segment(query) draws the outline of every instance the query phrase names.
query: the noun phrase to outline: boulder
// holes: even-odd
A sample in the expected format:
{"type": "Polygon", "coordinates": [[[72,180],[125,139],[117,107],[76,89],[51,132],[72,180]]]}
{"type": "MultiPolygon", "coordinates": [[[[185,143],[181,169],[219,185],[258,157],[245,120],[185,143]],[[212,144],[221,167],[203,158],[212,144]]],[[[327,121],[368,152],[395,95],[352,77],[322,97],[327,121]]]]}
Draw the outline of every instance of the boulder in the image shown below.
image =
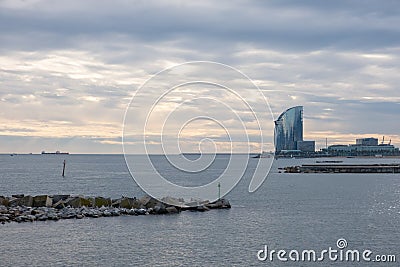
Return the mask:
{"type": "Polygon", "coordinates": [[[176,198],[168,196],[167,197],[163,197],[161,200],[165,203],[169,205],[176,206],[183,206],[184,204],[184,199],[182,198],[176,198]]]}
{"type": "Polygon", "coordinates": [[[7,206],[9,205],[9,203],[8,199],[2,196],[0,198],[0,205],[7,206]]]}
{"type": "Polygon", "coordinates": [[[120,207],[121,201],[121,199],[112,199],[111,202],[112,202],[111,206],[114,207],[120,207]]]}
{"type": "Polygon", "coordinates": [[[8,210],[7,207],[3,206],[5,205],[0,205],[0,214],[8,214],[8,210]]]}
{"type": "Polygon", "coordinates": [[[146,209],[141,208],[136,210],[136,214],[141,215],[146,215],[147,211],[146,209]]]}
{"type": "Polygon", "coordinates": [[[2,215],[1,217],[0,215],[0,222],[6,222],[10,220],[8,216],[6,216],[2,215]]]}
{"type": "Polygon", "coordinates": [[[41,196],[37,196],[33,197],[33,207],[51,207],[52,205],[52,199],[47,195],[39,195],[41,196]]]}
{"type": "Polygon", "coordinates": [[[210,210],[209,209],[209,208],[203,205],[199,205],[201,206],[197,206],[196,211],[202,212],[210,210]]]}
{"type": "Polygon", "coordinates": [[[228,200],[224,199],[221,199],[222,204],[222,208],[225,208],[230,209],[231,207],[231,205],[228,200]]]}
{"type": "Polygon", "coordinates": [[[53,203],[52,203],[53,205],[61,200],[65,200],[69,198],[71,196],[69,195],[53,195],[52,197],[53,203]]]}
{"type": "Polygon", "coordinates": [[[91,199],[85,198],[81,196],[76,196],[78,197],[71,197],[65,200],[64,203],[65,206],[69,206],[74,208],[78,208],[84,206],[88,207],[93,205],[93,201],[91,199]]]}
{"type": "Polygon", "coordinates": [[[155,214],[164,214],[168,213],[168,212],[165,205],[164,204],[160,202],[161,203],[159,203],[155,206],[154,206],[153,210],[155,214]]]}
{"type": "Polygon", "coordinates": [[[64,200],[59,200],[59,201],[53,204],[52,207],[58,209],[63,209],[65,206],[65,204],[64,200]]]}
{"type": "Polygon", "coordinates": [[[15,198],[20,198],[24,197],[24,194],[15,194],[13,195],[11,196],[15,198]]]}
{"type": "Polygon", "coordinates": [[[179,213],[179,211],[176,207],[172,206],[166,208],[166,212],[171,214],[174,213],[179,213]]]}
{"type": "Polygon", "coordinates": [[[206,206],[211,209],[230,209],[231,207],[231,206],[228,200],[224,199],[219,199],[221,200],[218,200],[214,202],[207,204],[206,206]]]}
{"type": "Polygon", "coordinates": [[[14,207],[19,206],[23,206],[32,207],[33,203],[33,197],[31,196],[23,196],[25,197],[16,198],[11,201],[10,200],[9,206],[14,207]]]}
{"type": "Polygon", "coordinates": [[[149,196],[144,196],[146,197],[143,197],[139,200],[141,208],[142,207],[148,208],[147,209],[151,208],[155,209],[154,208],[157,204],[162,203],[156,199],[153,198],[149,196]]]}
{"type": "Polygon", "coordinates": [[[184,205],[190,208],[196,208],[200,205],[199,201],[190,201],[192,202],[188,202],[184,203],[184,205]]]}
{"type": "Polygon", "coordinates": [[[94,206],[97,207],[103,207],[101,206],[107,207],[111,206],[111,200],[110,198],[96,197],[94,199],[94,206]]]}
{"type": "Polygon", "coordinates": [[[198,209],[196,208],[202,205],[198,202],[200,201],[192,201],[190,202],[186,202],[180,207],[184,210],[190,210],[195,211],[198,209]]]}
{"type": "Polygon", "coordinates": [[[133,198],[123,197],[120,202],[120,207],[123,208],[129,209],[134,208],[139,208],[140,206],[140,205],[139,201],[135,198],[133,198]]]}

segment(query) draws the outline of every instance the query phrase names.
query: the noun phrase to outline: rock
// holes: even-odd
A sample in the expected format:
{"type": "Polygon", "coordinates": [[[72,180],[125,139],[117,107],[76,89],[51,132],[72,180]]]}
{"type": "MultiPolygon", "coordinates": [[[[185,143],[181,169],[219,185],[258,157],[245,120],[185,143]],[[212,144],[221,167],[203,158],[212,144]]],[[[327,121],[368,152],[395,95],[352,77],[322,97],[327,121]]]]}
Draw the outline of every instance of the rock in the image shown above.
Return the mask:
{"type": "Polygon", "coordinates": [[[190,202],[186,202],[181,206],[180,206],[182,210],[186,211],[187,210],[193,211],[197,211],[197,208],[200,206],[202,206],[199,201],[192,201],[190,202]]]}
{"type": "Polygon", "coordinates": [[[171,214],[175,213],[179,213],[179,211],[176,207],[172,206],[166,208],[166,212],[171,214]]]}
{"type": "Polygon", "coordinates": [[[112,199],[112,203],[111,206],[114,207],[120,207],[121,201],[121,199],[112,199]]]}
{"type": "Polygon", "coordinates": [[[103,207],[101,206],[107,207],[111,206],[111,200],[110,198],[96,197],[94,199],[94,206],[97,207],[103,207]]]}
{"type": "Polygon", "coordinates": [[[13,199],[13,200],[9,202],[9,206],[13,207],[20,206],[32,207],[33,203],[33,197],[31,196],[21,196],[23,197],[13,199]]]}
{"type": "Polygon", "coordinates": [[[8,212],[8,210],[5,206],[1,205],[0,206],[0,214],[7,214],[8,212]]]}
{"type": "Polygon", "coordinates": [[[140,206],[140,202],[135,198],[124,197],[121,199],[120,206],[122,208],[128,209],[135,208],[139,208],[140,206]]]}
{"type": "Polygon", "coordinates": [[[33,197],[33,207],[51,207],[52,203],[52,199],[49,196],[45,195],[39,195],[41,196],[37,196],[33,197]]]}
{"type": "Polygon", "coordinates": [[[65,207],[64,200],[59,200],[57,203],[53,204],[53,208],[59,209],[63,209],[65,207]]]}
{"type": "Polygon", "coordinates": [[[139,208],[140,204],[138,200],[135,198],[121,197],[123,198],[113,200],[112,203],[111,207],[122,208],[130,209],[133,208],[139,208]]]}
{"type": "Polygon", "coordinates": [[[136,209],[129,209],[127,212],[127,214],[137,216],[138,215],[136,211],[136,209]]]}
{"type": "Polygon", "coordinates": [[[7,198],[0,198],[0,205],[7,206],[5,207],[9,206],[9,199],[7,198]]]}
{"type": "Polygon", "coordinates": [[[0,216],[0,222],[8,222],[10,220],[8,216],[0,216]]]}
{"type": "Polygon", "coordinates": [[[168,196],[169,197],[165,197],[161,199],[163,202],[169,205],[176,206],[183,206],[184,204],[184,200],[183,198],[179,198],[179,199],[168,196]]]}
{"type": "Polygon", "coordinates": [[[54,220],[55,221],[59,220],[59,216],[56,214],[48,214],[48,219],[50,220],[54,220]]]}
{"type": "Polygon", "coordinates": [[[36,220],[36,216],[32,215],[28,215],[26,216],[29,221],[32,221],[36,220]]]}
{"type": "Polygon", "coordinates": [[[198,202],[202,205],[206,205],[210,203],[210,201],[209,200],[206,200],[198,202]]]}
{"type": "Polygon", "coordinates": [[[199,201],[190,201],[192,202],[188,202],[184,203],[185,206],[191,208],[197,208],[199,205],[200,207],[200,205],[199,201]]]}
{"type": "Polygon", "coordinates": [[[201,205],[197,207],[196,210],[197,211],[202,212],[210,210],[209,209],[209,208],[203,205],[201,205]]]}
{"type": "Polygon", "coordinates": [[[104,211],[103,214],[104,217],[108,217],[112,216],[111,212],[107,211],[104,211]]]}
{"type": "Polygon", "coordinates": [[[219,199],[221,200],[218,200],[214,202],[207,204],[206,206],[211,209],[230,209],[231,207],[231,206],[228,200],[224,199],[219,199]]]}
{"type": "Polygon", "coordinates": [[[16,195],[12,195],[12,197],[16,198],[20,198],[24,197],[24,194],[14,194],[16,195]]]}
{"type": "Polygon", "coordinates": [[[222,204],[222,208],[230,209],[231,207],[231,206],[228,200],[224,199],[221,199],[222,204]]]}
{"type": "Polygon", "coordinates": [[[61,200],[65,200],[69,198],[71,196],[69,195],[53,195],[52,198],[52,202],[53,200],[52,205],[53,205],[61,200]]]}
{"type": "Polygon", "coordinates": [[[147,211],[146,209],[140,208],[141,209],[137,209],[136,212],[138,215],[146,215],[147,211]]]}
{"type": "Polygon", "coordinates": [[[117,208],[113,208],[115,209],[111,210],[111,215],[114,216],[120,216],[120,212],[117,208]]]}
{"type": "Polygon", "coordinates": [[[98,210],[102,212],[107,210],[108,209],[104,206],[101,206],[98,210]]]}
{"type": "Polygon", "coordinates": [[[82,219],[85,217],[81,214],[77,214],[79,215],[76,215],[76,219],[82,219]]]}
{"type": "Polygon", "coordinates": [[[140,206],[144,208],[144,207],[148,209],[151,208],[155,209],[154,208],[157,204],[162,203],[156,199],[153,198],[149,196],[144,196],[146,197],[143,197],[139,200],[140,206]]]}
{"type": "Polygon", "coordinates": [[[167,213],[166,206],[162,203],[158,203],[154,208],[153,210],[155,214],[165,214],[167,213]]]}
{"type": "Polygon", "coordinates": [[[38,222],[39,221],[45,221],[49,219],[47,215],[44,214],[37,217],[38,222]]]}
{"type": "Polygon", "coordinates": [[[73,207],[74,208],[78,208],[84,206],[88,207],[91,206],[92,206],[93,202],[91,199],[85,198],[81,196],[77,196],[79,197],[71,197],[64,201],[64,205],[67,206],[73,207]]]}

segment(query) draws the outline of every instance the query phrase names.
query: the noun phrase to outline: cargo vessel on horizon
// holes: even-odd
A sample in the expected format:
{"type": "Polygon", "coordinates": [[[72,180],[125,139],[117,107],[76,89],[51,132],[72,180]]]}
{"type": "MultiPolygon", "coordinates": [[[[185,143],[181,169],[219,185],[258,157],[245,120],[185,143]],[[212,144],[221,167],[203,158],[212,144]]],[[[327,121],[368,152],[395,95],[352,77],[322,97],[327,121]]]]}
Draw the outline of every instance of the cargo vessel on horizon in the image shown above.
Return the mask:
{"type": "Polygon", "coordinates": [[[62,152],[58,151],[54,152],[50,152],[42,151],[41,154],[44,155],[67,155],[70,153],[68,152],[62,152]]]}

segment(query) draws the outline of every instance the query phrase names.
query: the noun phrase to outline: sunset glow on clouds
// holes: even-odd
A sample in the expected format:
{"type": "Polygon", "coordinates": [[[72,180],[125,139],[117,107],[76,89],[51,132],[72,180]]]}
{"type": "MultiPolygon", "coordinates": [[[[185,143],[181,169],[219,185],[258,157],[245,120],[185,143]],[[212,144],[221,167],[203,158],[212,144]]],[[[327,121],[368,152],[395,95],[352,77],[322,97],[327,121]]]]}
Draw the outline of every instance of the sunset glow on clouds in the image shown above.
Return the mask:
{"type": "MultiPolygon", "coordinates": [[[[354,1],[267,1],[263,2],[241,1],[202,1],[198,3],[177,1],[0,1],[0,86],[0,152],[37,153],[43,150],[61,150],[76,153],[121,153],[122,123],[126,107],[135,91],[150,77],[165,68],[188,61],[201,60],[221,62],[235,67],[250,77],[268,99],[275,118],[288,107],[304,105],[305,139],[317,141],[317,147],[324,147],[326,137],[330,143],[352,143],[357,137],[371,137],[391,139],[396,146],[400,146],[400,134],[397,120],[400,113],[400,29],[399,1],[354,1]]],[[[182,138],[184,149],[190,151],[197,150],[200,137],[212,137],[219,145],[220,152],[228,150],[224,132],[216,126],[203,121],[186,129],[182,138]]],[[[223,121],[231,127],[234,135],[236,125],[232,118],[226,117],[223,121]]],[[[215,104],[212,109],[216,114],[223,113],[223,108],[215,104]]],[[[251,150],[256,151],[260,148],[256,140],[251,141],[251,150]]],[[[211,97],[222,99],[216,90],[209,93],[211,97]]],[[[179,102],[179,96],[175,95],[171,103],[179,102]]],[[[244,144],[237,142],[236,146],[246,148],[244,144]]],[[[136,143],[133,136],[129,142],[136,143]]]]}

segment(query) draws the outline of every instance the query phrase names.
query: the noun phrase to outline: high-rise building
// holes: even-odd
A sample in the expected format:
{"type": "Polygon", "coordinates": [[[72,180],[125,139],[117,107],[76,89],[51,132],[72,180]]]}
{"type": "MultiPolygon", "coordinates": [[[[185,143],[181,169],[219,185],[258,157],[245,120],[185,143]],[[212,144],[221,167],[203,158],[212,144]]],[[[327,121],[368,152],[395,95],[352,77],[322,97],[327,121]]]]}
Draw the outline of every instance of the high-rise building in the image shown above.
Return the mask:
{"type": "Polygon", "coordinates": [[[276,153],[280,153],[283,150],[297,150],[297,141],[303,141],[303,106],[297,106],[288,109],[281,114],[275,122],[275,149],[276,153]]]}

